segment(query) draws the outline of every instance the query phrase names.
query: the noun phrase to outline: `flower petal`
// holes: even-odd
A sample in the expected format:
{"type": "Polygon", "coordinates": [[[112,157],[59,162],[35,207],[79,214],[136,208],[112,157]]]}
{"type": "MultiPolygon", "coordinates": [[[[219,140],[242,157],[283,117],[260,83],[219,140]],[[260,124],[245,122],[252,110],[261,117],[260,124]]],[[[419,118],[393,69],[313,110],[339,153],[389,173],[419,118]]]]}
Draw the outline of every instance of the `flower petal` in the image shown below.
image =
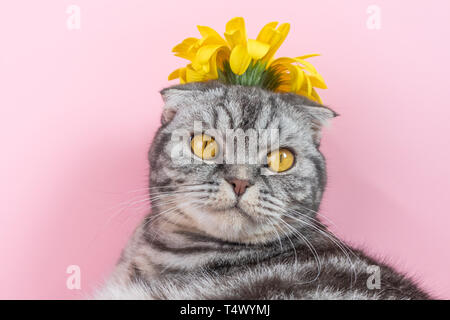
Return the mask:
{"type": "Polygon", "coordinates": [[[311,94],[312,88],[311,80],[308,78],[310,77],[303,72],[305,71],[301,71],[304,73],[305,78],[306,82],[305,80],[306,90],[305,88],[308,98],[311,94]]]}
{"type": "Polygon", "coordinates": [[[283,57],[273,60],[270,64],[270,66],[275,66],[282,65],[287,66],[291,64],[299,64],[299,67],[311,73],[307,76],[312,86],[323,89],[326,89],[327,87],[322,76],[319,74],[312,64],[302,59],[294,58],[283,57]]]}
{"type": "Polygon", "coordinates": [[[230,65],[233,72],[238,75],[242,75],[247,69],[251,61],[251,57],[248,53],[247,49],[245,45],[237,45],[232,51],[230,57],[230,65]]]}
{"type": "Polygon", "coordinates": [[[276,22],[271,22],[263,27],[256,40],[266,43],[270,45],[270,49],[266,55],[262,60],[265,61],[269,61],[272,59],[276,52],[284,41],[288,34],[290,29],[290,24],[286,23],[282,24],[276,29],[274,28],[279,24],[276,22]]]}
{"type": "Polygon", "coordinates": [[[197,26],[198,29],[203,38],[210,38],[215,40],[218,44],[222,44],[224,45],[226,44],[225,40],[221,37],[219,33],[218,33],[213,29],[209,27],[205,26],[197,26]]]}
{"type": "Polygon", "coordinates": [[[257,40],[260,41],[271,44],[270,43],[270,41],[273,35],[273,32],[278,24],[278,22],[270,22],[263,27],[257,37],[257,40]]]}
{"type": "Polygon", "coordinates": [[[210,61],[213,57],[215,60],[215,55],[219,50],[223,49],[225,50],[229,50],[228,48],[223,45],[208,45],[204,46],[199,49],[193,62],[193,65],[194,69],[198,71],[201,67],[205,73],[209,73],[210,71],[210,61]]]}
{"type": "Polygon", "coordinates": [[[182,84],[186,83],[186,67],[177,69],[174,71],[168,76],[168,80],[174,80],[178,78],[180,79],[180,83],[182,84]]]}
{"type": "Polygon", "coordinates": [[[247,36],[245,26],[245,22],[243,18],[241,17],[236,17],[227,22],[226,27],[225,33],[224,34],[227,41],[231,47],[232,48],[233,48],[238,45],[245,45],[247,42],[247,36]]]}
{"type": "Polygon", "coordinates": [[[199,39],[191,37],[192,38],[187,38],[185,39],[180,43],[175,46],[172,50],[172,52],[187,52],[193,45],[199,41],[199,39]]]}
{"type": "Polygon", "coordinates": [[[323,104],[321,97],[320,97],[314,88],[313,88],[311,93],[311,97],[314,98],[311,100],[314,100],[319,103],[322,104],[323,104]]]}
{"type": "Polygon", "coordinates": [[[168,76],[168,80],[173,80],[179,78],[180,74],[180,70],[184,68],[180,68],[175,70],[168,76]]]}
{"type": "Polygon", "coordinates": [[[303,72],[299,67],[295,65],[290,65],[293,67],[292,70],[296,70],[292,72],[291,85],[291,91],[295,92],[299,90],[302,86],[304,82],[305,78],[305,76],[303,72]]]}
{"type": "Polygon", "coordinates": [[[196,61],[201,64],[203,64],[207,63],[214,54],[220,49],[225,46],[219,45],[208,45],[201,47],[198,51],[196,57],[196,61]]]}
{"type": "Polygon", "coordinates": [[[175,56],[181,57],[186,59],[191,60],[195,57],[196,50],[200,40],[196,38],[187,38],[177,45],[172,49],[172,52],[175,52],[175,56]]]}
{"type": "Polygon", "coordinates": [[[311,57],[320,56],[320,54],[308,54],[310,55],[306,55],[298,57],[296,58],[300,59],[306,59],[311,57]]]}
{"type": "Polygon", "coordinates": [[[297,61],[295,62],[302,64],[307,71],[313,74],[317,74],[318,73],[314,66],[312,64],[305,60],[301,59],[298,57],[294,59],[297,61]]]}
{"type": "Polygon", "coordinates": [[[313,86],[322,89],[327,89],[327,87],[323,78],[318,72],[317,74],[313,74],[309,75],[309,77],[313,86]]]}
{"type": "Polygon", "coordinates": [[[218,78],[218,67],[222,69],[224,61],[229,60],[230,54],[230,50],[227,48],[221,48],[216,52],[210,60],[210,66],[208,75],[208,79],[214,80],[218,78]]]}
{"type": "Polygon", "coordinates": [[[186,69],[186,82],[198,82],[206,80],[206,76],[205,73],[199,72],[193,69],[191,65],[188,65],[186,69]]]}
{"type": "Polygon", "coordinates": [[[186,78],[186,74],[187,68],[182,68],[180,71],[179,76],[180,74],[180,83],[183,84],[187,82],[186,78]]]}
{"type": "Polygon", "coordinates": [[[247,45],[247,49],[249,54],[253,59],[258,60],[262,58],[262,57],[266,55],[270,48],[270,45],[267,44],[257,40],[249,39],[247,45]]]}
{"type": "Polygon", "coordinates": [[[268,66],[284,65],[286,66],[288,65],[296,62],[296,59],[287,57],[280,57],[270,62],[268,66]]]}

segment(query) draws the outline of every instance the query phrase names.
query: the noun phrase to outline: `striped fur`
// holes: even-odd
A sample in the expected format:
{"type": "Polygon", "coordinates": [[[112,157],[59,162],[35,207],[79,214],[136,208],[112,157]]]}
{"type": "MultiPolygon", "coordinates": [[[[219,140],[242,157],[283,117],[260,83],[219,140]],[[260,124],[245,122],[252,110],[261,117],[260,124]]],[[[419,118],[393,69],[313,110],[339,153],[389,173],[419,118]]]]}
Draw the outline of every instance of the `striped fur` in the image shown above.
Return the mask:
{"type": "MultiPolygon", "coordinates": [[[[373,260],[357,250],[350,249],[332,235],[316,217],[326,183],[325,161],[319,149],[321,127],[336,114],[332,111],[295,94],[279,94],[252,87],[228,86],[213,82],[175,86],[162,91],[165,104],[161,126],[156,135],[149,153],[151,172],[149,189],[152,201],[152,212],[137,229],[125,250],[112,277],[95,296],[100,299],[427,299],[428,295],[416,286],[413,282],[384,264],[373,260]],[[173,157],[173,150],[187,148],[183,141],[173,139],[172,133],[181,129],[192,132],[193,121],[201,121],[204,127],[223,132],[227,129],[278,129],[280,146],[289,148],[297,156],[294,166],[285,173],[262,175],[261,165],[217,163],[213,161],[185,164],[180,157],[173,157]],[[226,180],[231,177],[248,180],[251,185],[240,199],[236,198],[232,188],[226,180]],[[380,266],[381,289],[368,289],[368,267],[372,265],[380,266]]],[[[271,150],[262,149],[261,157],[271,150]]]]}

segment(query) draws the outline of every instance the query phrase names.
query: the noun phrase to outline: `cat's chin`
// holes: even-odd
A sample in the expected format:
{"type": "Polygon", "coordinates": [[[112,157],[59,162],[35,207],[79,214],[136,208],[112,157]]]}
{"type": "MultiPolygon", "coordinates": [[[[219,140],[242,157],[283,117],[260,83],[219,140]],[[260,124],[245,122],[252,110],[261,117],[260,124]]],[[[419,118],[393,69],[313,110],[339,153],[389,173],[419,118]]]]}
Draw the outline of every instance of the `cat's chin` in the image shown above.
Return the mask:
{"type": "Polygon", "coordinates": [[[271,241],[276,237],[273,230],[273,225],[268,224],[263,222],[263,218],[257,217],[246,211],[239,206],[233,205],[225,208],[209,207],[205,207],[200,210],[192,210],[187,209],[186,212],[195,222],[195,228],[211,236],[225,241],[252,244],[263,243],[271,241]]]}

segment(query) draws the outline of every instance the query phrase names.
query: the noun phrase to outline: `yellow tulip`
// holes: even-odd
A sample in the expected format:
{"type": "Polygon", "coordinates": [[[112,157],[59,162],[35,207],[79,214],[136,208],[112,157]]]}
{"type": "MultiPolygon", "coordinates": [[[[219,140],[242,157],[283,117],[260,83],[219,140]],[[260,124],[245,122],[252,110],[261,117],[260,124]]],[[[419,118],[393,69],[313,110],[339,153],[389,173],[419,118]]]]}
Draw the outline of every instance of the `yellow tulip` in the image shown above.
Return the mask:
{"type": "Polygon", "coordinates": [[[179,79],[181,83],[204,81],[217,79],[231,84],[252,85],[261,86],[266,89],[282,92],[293,92],[307,97],[321,103],[321,99],[314,88],[326,89],[327,87],[323,78],[307,59],[318,55],[312,54],[290,58],[286,57],[274,59],[274,55],[286,38],[291,27],[288,23],[280,24],[276,22],[270,22],[262,28],[256,39],[248,39],[244,19],[239,16],[228,21],[225,28],[224,37],[210,27],[204,26],[197,27],[202,38],[187,38],[173,48],[175,55],[190,61],[188,65],[172,72],[169,76],[169,80],[179,79]]]}

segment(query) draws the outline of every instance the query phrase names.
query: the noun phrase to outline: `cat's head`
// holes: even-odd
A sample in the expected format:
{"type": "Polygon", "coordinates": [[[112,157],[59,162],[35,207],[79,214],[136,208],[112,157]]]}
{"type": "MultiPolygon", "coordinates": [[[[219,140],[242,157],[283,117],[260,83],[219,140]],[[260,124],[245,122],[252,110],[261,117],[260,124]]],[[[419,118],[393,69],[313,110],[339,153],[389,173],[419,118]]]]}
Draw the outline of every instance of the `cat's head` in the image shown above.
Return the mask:
{"type": "Polygon", "coordinates": [[[318,209],[326,182],[325,161],[318,148],[322,126],[336,114],[331,110],[296,94],[276,93],[253,87],[223,85],[214,81],[169,87],[161,92],[165,103],[161,127],[157,133],[149,153],[150,165],[150,190],[154,214],[159,214],[172,223],[190,230],[195,230],[227,241],[251,243],[265,242],[276,239],[280,233],[291,233],[290,228],[302,228],[301,221],[308,222],[318,209]]]}

